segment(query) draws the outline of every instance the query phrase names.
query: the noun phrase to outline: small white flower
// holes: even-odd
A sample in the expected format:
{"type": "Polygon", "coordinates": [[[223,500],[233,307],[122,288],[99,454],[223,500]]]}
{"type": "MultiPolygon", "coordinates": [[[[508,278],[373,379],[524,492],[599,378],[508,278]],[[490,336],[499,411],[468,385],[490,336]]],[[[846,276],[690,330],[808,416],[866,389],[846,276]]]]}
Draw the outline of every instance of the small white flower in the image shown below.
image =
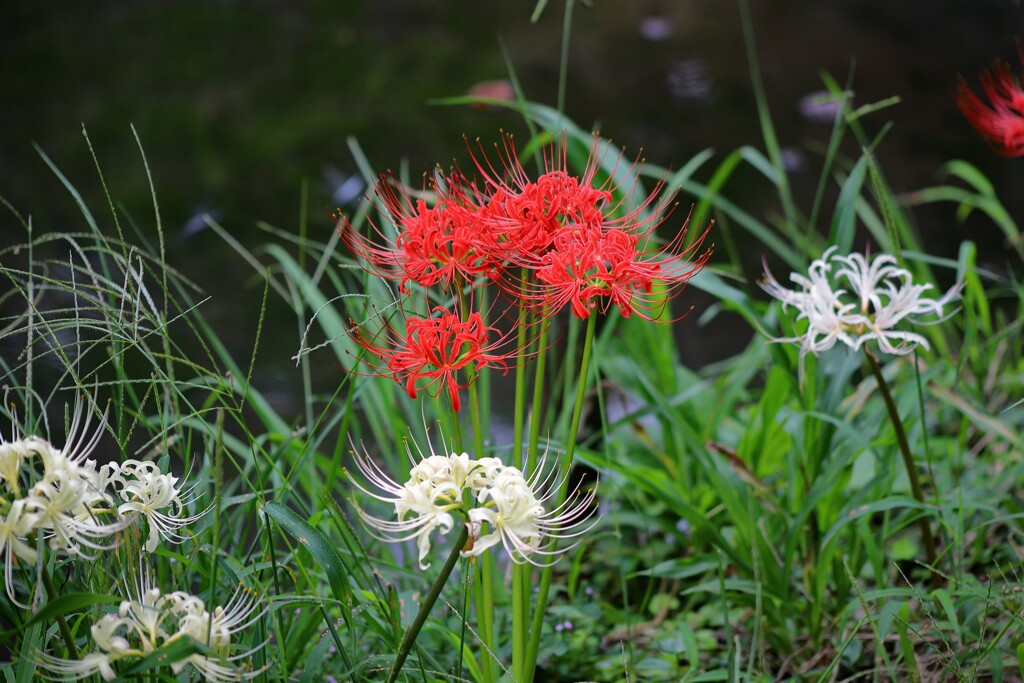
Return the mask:
{"type": "Polygon", "coordinates": [[[534,555],[556,557],[572,548],[574,544],[552,550],[541,548],[546,539],[566,539],[579,537],[591,529],[596,522],[587,523],[593,511],[596,487],[582,496],[577,491],[557,508],[548,511],[543,504],[559,490],[558,482],[540,482],[543,462],[533,477],[527,480],[519,469],[507,465],[497,472],[489,486],[483,488],[477,498],[478,506],[468,511],[475,537],[471,550],[463,552],[465,556],[479,555],[500,542],[514,562],[520,564],[528,562],[537,566],[554,563],[536,560],[534,555]],[[548,488],[548,494],[538,497],[541,488],[548,488]]]}
{"type": "Polygon", "coordinates": [[[180,529],[200,519],[210,508],[193,515],[187,515],[186,506],[194,502],[196,497],[191,495],[192,490],[182,491],[178,484],[179,479],[171,474],[164,474],[154,463],[129,459],[118,466],[111,466],[110,483],[123,503],[117,507],[118,514],[130,518],[136,515],[144,516],[149,525],[149,536],[144,548],[149,552],[155,551],[161,537],[171,542],[182,542],[187,538],[179,533],[180,529]]]}
{"type": "Polygon", "coordinates": [[[96,651],[85,655],[79,660],[67,660],[44,653],[39,656],[39,664],[49,672],[79,679],[98,673],[106,680],[112,680],[118,675],[113,664],[128,658],[138,659],[175,640],[183,638],[192,638],[212,649],[218,656],[196,653],[169,665],[176,675],[189,667],[196,669],[208,681],[235,681],[252,679],[264,670],[243,669],[238,663],[251,661],[252,657],[265,643],[251,650],[231,655],[233,635],[250,626],[265,613],[262,602],[255,593],[243,588],[238,589],[226,605],[208,611],[203,600],[186,592],[178,591],[165,594],[151,584],[148,572],[141,569],[137,584],[126,588],[127,598],[119,606],[117,613],[106,614],[93,625],[90,631],[96,651]]]}
{"type": "Polygon", "coordinates": [[[797,320],[806,320],[808,329],[800,336],[775,338],[770,341],[797,343],[801,349],[801,361],[807,353],[818,354],[840,342],[855,350],[872,340],[885,353],[897,355],[909,354],[918,345],[929,348],[927,340],[920,334],[895,327],[905,321],[915,324],[928,324],[941,321],[946,306],[959,297],[960,285],[955,286],[939,299],[926,298],[924,294],[933,287],[929,284],[914,285],[909,271],[899,268],[894,257],[887,254],[880,254],[871,259],[862,254],[836,255],[836,247],[829,247],[821,257],[810,265],[807,277],[793,272],[789,278],[798,286],[793,289],[784,288],[766,268],[761,288],[783,303],[783,308],[793,307],[798,311],[797,320]],[[923,320],[920,316],[936,316],[931,320],[923,320]],[[845,282],[846,288],[839,287],[845,282]]]}
{"type": "Polygon", "coordinates": [[[357,508],[362,519],[371,527],[386,534],[381,539],[392,543],[415,539],[419,552],[419,567],[426,570],[431,565],[424,561],[430,549],[430,536],[434,529],[440,529],[442,536],[453,528],[455,521],[451,513],[462,506],[462,491],[469,474],[469,459],[467,454],[453,454],[449,456],[431,455],[416,462],[407,440],[406,449],[412,466],[407,483],[399,484],[391,478],[365,454],[356,457],[356,464],[365,478],[385,495],[369,490],[353,479],[353,483],[365,494],[394,506],[397,520],[386,520],[371,515],[357,508]]]}

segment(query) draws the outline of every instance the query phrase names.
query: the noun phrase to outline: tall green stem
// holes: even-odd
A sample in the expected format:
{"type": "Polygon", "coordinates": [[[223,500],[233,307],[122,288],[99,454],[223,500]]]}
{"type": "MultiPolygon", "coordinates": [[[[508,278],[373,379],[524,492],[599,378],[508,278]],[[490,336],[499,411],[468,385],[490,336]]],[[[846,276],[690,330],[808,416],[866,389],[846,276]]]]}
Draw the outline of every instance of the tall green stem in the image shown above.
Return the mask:
{"type": "Polygon", "coordinates": [[[550,316],[546,307],[542,314],[541,329],[538,341],[538,356],[536,360],[536,367],[532,401],[532,411],[526,467],[525,471],[528,476],[532,475],[537,465],[537,461],[539,438],[542,416],[541,406],[543,397],[545,368],[547,337],[550,324],[550,316]]]}
{"type": "MultiPolygon", "coordinates": [[[[524,359],[528,345],[527,330],[528,309],[521,305],[518,310],[517,329],[517,341],[513,436],[512,458],[513,464],[526,469],[523,447],[527,377],[524,359]]],[[[529,602],[529,594],[527,569],[518,565],[513,567],[512,586],[512,600],[513,654],[512,667],[513,677],[518,681],[523,680],[523,664],[525,660],[529,602]]],[[[525,268],[519,273],[523,282],[521,292],[526,288],[525,268]]]]}
{"type": "MultiPolygon", "coordinates": [[[[597,314],[593,311],[588,318],[575,402],[571,422],[567,436],[567,447],[559,466],[561,481],[558,494],[553,503],[554,507],[560,506],[566,499],[569,483],[569,471],[572,465],[585,395],[596,325],[597,314]]],[[[534,675],[548,596],[552,579],[553,565],[549,564],[543,568],[530,634],[530,638],[526,655],[526,675],[521,683],[530,683],[534,675]]],[[[553,552],[558,541],[552,540],[547,548],[553,552]]]]}
{"type": "MultiPolygon", "coordinates": [[[[481,663],[484,682],[490,683],[495,678],[491,653],[495,651],[495,645],[493,623],[494,604],[493,591],[493,554],[486,553],[479,559],[480,576],[477,585],[478,597],[476,605],[477,621],[481,639],[485,647],[481,655],[481,663]]],[[[469,377],[468,389],[470,400],[470,411],[473,430],[474,458],[478,460],[484,456],[484,435],[482,429],[480,403],[475,378],[469,377]]]]}
{"type": "MultiPolygon", "coordinates": [[[[527,378],[524,358],[527,347],[527,325],[528,309],[521,305],[518,310],[517,327],[517,339],[514,407],[512,456],[514,465],[523,466],[523,427],[525,419],[525,410],[527,378]]],[[[526,269],[521,269],[520,278],[524,283],[521,288],[521,294],[525,293],[526,269]]]]}
{"type": "Polygon", "coordinates": [[[414,620],[407,630],[405,634],[391,669],[385,683],[395,683],[404,663],[417,637],[453,570],[461,552],[468,538],[468,526],[463,526],[462,530],[453,547],[451,552],[434,583],[425,597],[414,620]]]}
{"type": "MultiPolygon", "coordinates": [[[[531,588],[531,566],[527,564],[513,566],[513,677],[518,681],[524,680],[526,673],[526,658],[529,640],[529,615],[531,588]]],[[[541,332],[537,343],[538,355],[535,368],[529,440],[525,464],[523,470],[527,476],[532,476],[537,468],[537,457],[542,410],[547,337],[550,321],[549,313],[546,309],[541,315],[541,332]]]]}
{"type": "MultiPolygon", "coordinates": [[[[912,494],[917,502],[924,504],[924,498],[916,468],[907,437],[898,413],[898,409],[879,365],[877,361],[870,352],[866,352],[867,363],[876,380],[891,420],[911,487],[912,494]]],[[[930,525],[926,516],[921,516],[919,523],[928,563],[931,568],[931,576],[933,584],[938,580],[938,575],[934,569],[936,562],[936,548],[930,525]]]]}

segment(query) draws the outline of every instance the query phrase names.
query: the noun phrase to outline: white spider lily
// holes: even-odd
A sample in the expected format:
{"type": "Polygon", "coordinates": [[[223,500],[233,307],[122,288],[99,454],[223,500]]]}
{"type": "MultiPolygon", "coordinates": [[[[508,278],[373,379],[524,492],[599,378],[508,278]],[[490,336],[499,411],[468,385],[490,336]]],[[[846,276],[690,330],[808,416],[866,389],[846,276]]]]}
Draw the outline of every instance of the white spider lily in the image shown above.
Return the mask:
{"type": "Polygon", "coordinates": [[[113,487],[122,501],[117,510],[120,515],[130,517],[137,515],[145,517],[149,526],[149,534],[145,547],[148,552],[155,552],[161,537],[173,542],[182,542],[187,538],[179,533],[180,529],[200,519],[210,508],[193,515],[187,515],[186,506],[194,502],[196,497],[191,495],[192,489],[183,491],[178,486],[178,478],[170,474],[164,474],[154,463],[135,460],[126,460],[119,466],[111,466],[114,471],[110,478],[113,487]]]}
{"type": "Polygon", "coordinates": [[[110,549],[117,544],[116,534],[145,517],[149,526],[149,535],[145,548],[152,553],[161,538],[176,542],[186,540],[180,530],[204,514],[188,515],[185,507],[194,501],[188,490],[182,491],[175,476],[162,473],[155,464],[133,460],[99,466],[88,457],[100,442],[105,415],[96,431],[91,431],[92,411],[86,409],[87,401],[80,397],[73,412],[66,444],[61,450],[38,436],[20,436],[16,430],[9,442],[0,435],[0,557],[3,561],[6,593],[16,604],[13,576],[19,561],[35,565],[39,560],[34,540],[39,531],[52,550],[68,555],[92,558],[92,552],[110,549]]]}
{"type": "Polygon", "coordinates": [[[482,489],[478,497],[478,506],[468,512],[474,539],[471,550],[462,552],[464,556],[480,555],[487,549],[500,543],[515,563],[522,564],[528,562],[537,566],[544,566],[557,560],[557,556],[576,546],[572,544],[552,550],[541,548],[546,539],[565,539],[579,537],[591,529],[597,521],[588,521],[592,513],[596,487],[583,496],[577,491],[559,506],[551,510],[545,510],[544,503],[556,494],[559,482],[540,482],[543,463],[528,481],[519,469],[509,466],[504,467],[495,476],[490,486],[482,489]],[[536,555],[555,558],[548,562],[535,559],[536,555]],[[538,497],[541,488],[549,488],[547,495],[538,497]]]}
{"type": "Polygon", "coordinates": [[[173,673],[177,674],[192,666],[208,681],[235,681],[252,679],[264,670],[243,669],[235,662],[248,662],[265,643],[245,652],[230,656],[233,635],[251,625],[265,613],[262,602],[254,592],[243,588],[238,589],[227,604],[208,611],[203,600],[181,590],[165,594],[151,584],[148,573],[142,570],[137,585],[126,589],[129,597],[121,603],[116,613],[103,615],[90,629],[96,652],[87,654],[78,660],[67,660],[44,653],[39,656],[39,665],[50,673],[80,679],[98,673],[106,680],[113,680],[118,674],[113,665],[122,660],[141,658],[177,639],[192,638],[216,652],[215,656],[197,653],[169,664],[173,673]]]}
{"type": "Polygon", "coordinates": [[[774,338],[770,341],[797,343],[801,349],[801,361],[807,353],[818,354],[840,342],[857,351],[869,341],[874,341],[880,351],[896,355],[906,355],[919,346],[929,348],[927,340],[918,333],[895,327],[904,321],[916,324],[928,324],[941,321],[945,307],[959,297],[960,285],[955,286],[938,299],[925,298],[924,294],[933,287],[929,284],[914,285],[909,271],[899,268],[894,257],[887,254],[880,254],[871,259],[861,254],[837,255],[835,246],[830,248],[810,265],[807,277],[793,272],[789,278],[798,286],[793,289],[784,288],[766,268],[762,288],[783,303],[783,308],[792,307],[798,311],[797,320],[806,320],[808,329],[800,336],[774,338]],[[936,316],[934,320],[922,320],[919,316],[936,316]],[[839,288],[844,281],[848,288],[839,288]]]}
{"type": "Polygon", "coordinates": [[[406,441],[407,453],[413,466],[406,484],[398,484],[366,455],[356,458],[356,464],[365,478],[385,495],[380,494],[363,487],[357,480],[352,482],[365,494],[394,506],[397,520],[387,520],[373,516],[357,508],[365,523],[384,534],[381,540],[399,542],[415,539],[418,547],[420,569],[427,569],[431,565],[424,561],[431,548],[430,536],[434,529],[440,529],[442,536],[453,528],[455,521],[451,512],[461,507],[463,487],[469,475],[469,459],[467,454],[443,456],[433,454],[416,462],[406,441]]]}
{"type": "Polygon", "coordinates": [[[37,436],[22,437],[16,431],[9,442],[0,435],[0,549],[4,562],[4,581],[7,594],[15,604],[13,575],[19,560],[33,565],[39,560],[33,538],[40,531],[52,549],[71,555],[88,555],[87,551],[111,548],[115,541],[105,541],[131,522],[115,519],[108,495],[96,488],[94,463],[85,461],[100,439],[100,431],[90,434],[91,413],[85,410],[83,400],[76,403],[66,445],[61,450],[37,436]]]}
{"type": "Polygon", "coordinates": [[[585,496],[575,495],[554,510],[545,510],[544,503],[559,487],[560,481],[552,485],[553,472],[540,482],[543,462],[531,479],[527,480],[518,468],[503,465],[497,458],[489,457],[473,460],[466,453],[443,456],[431,453],[416,460],[407,442],[406,449],[412,464],[408,479],[403,485],[396,482],[365,454],[356,457],[356,465],[366,479],[381,493],[371,490],[354,480],[355,486],[365,494],[394,506],[397,519],[384,519],[370,515],[357,506],[360,516],[371,527],[385,534],[380,540],[397,542],[415,539],[419,550],[419,565],[422,570],[430,566],[424,561],[431,547],[430,534],[438,528],[443,536],[454,527],[456,514],[469,526],[471,542],[461,552],[463,556],[476,556],[499,544],[505,548],[515,563],[529,562],[542,566],[533,556],[554,556],[568,549],[546,550],[541,547],[546,539],[577,537],[592,528],[576,529],[590,518],[595,494],[593,490],[585,496]],[[546,496],[539,496],[541,489],[550,490],[546,496]]]}

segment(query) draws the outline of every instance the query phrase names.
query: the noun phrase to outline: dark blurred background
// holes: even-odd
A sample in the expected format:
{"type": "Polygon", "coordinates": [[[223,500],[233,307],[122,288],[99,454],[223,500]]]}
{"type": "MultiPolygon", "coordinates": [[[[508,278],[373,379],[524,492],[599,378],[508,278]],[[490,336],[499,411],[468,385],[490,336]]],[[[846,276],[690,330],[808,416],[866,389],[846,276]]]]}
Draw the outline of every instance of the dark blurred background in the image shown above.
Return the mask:
{"type": "MultiPolygon", "coordinates": [[[[466,155],[461,135],[495,140],[500,129],[524,131],[518,114],[430,104],[431,99],[467,93],[479,83],[507,78],[500,42],[504,43],[529,99],[555,105],[564,3],[552,1],[537,24],[529,23],[534,2],[320,1],[145,0],[93,2],[6,0],[0,8],[0,193],[43,231],[84,229],[78,208],[32,147],[38,143],[104,218],[104,201],[81,126],[86,126],[112,195],[151,233],[154,229],[145,172],[129,124],[135,124],[153,173],[173,264],[214,294],[204,311],[251,340],[261,287],[241,288],[254,272],[201,222],[206,211],[250,247],[267,238],[254,227],[257,220],[296,231],[302,181],[309,182],[310,232],[326,240],[333,228],[330,212],[341,205],[350,211],[363,191],[346,139],[355,137],[376,171],[407,164],[413,172],[466,155]]],[[[1021,34],[1022,9],[1012,0],[750,0],[759,57],[780,141],[786,150],[800,207],[809,206],[832,119],[807,97],[823,89],[821,71],[845,84],[852,69],[855,106],[897,95],[902,102],[867,119],[869,132],[894,123],[877,156],[897,192],[933,184],[942,162],[963,157],[986,172],[1011,210],[1022,208],[1022,161],[994,156],[958,113],[952,92],[959,72],[976,85],[978,73],[998,57],[1018,65],[1014,40],[1021,34]]],[[[707,146],[722,156],[744,143],[762,147],[737,2],[733,0],[594,0],[592,7],[574,7],[566,113],[585,129],[598,124],[606,137],[657,164],[677,168],[707,146]]],[[[929,208],[919,217],[933,253],[952,256],[964,234],[948,204],[929,208]]],[[[749,169],[734,176],[723,193],[757,216],[776,210],[772,188],[749,169]]],[[[292,320],[270,354],[283,373],[298,345],[292,320]]],[[[25,238],[16,220],[0,213],[0,247],[25,238]]],[[[995,227],[970,234],[984,249],[999,250],[1000,237],[995,227]]]]}

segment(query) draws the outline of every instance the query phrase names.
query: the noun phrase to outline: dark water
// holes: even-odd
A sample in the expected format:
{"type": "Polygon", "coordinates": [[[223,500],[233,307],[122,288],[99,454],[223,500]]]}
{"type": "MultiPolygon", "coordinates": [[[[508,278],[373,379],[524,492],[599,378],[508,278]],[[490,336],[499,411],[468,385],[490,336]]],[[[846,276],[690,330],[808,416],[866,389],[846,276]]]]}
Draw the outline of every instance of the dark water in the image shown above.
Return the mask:
{"type": "MultiPolygon", "coordinates": [[[[302,182],[309,182],[310,231],[326,238],[333,228],[329,212],[359,188],[347,139],[356,138],[375,169],[396,168],[405,160],[414,172],[464,154],[461,135],[495,140],[499,129],[524,131],[516,114],[431,105],[430,99],[464,93],[476,83],[506,77],[500,34],[530,99],[555,104],[563,4],[553,1],[538,24],[528,22],[533,3],[341,2],[35,2],[8,0],[0,10],[0,193],[33,219],[38,230],[81,230],[77,207],[30,146],[35,140],[103,215],[102,194],[81,129],[85,124],[113,195],[151,232],[153,224],[144,171],[128,124],[135,124],[155,177],[165,225],[173,235],[169,259],[214,295],[204,310],[236,353],[248,354],[259,296],[250,269],[196,218],[207,210],[246,245],[263,242],[256,220],[296,231],[302,182]]],[[[910,190],[935,182],[938,166],[950,158],[966,158],[986,172],[1012,210],[1021,210],[1022,162],[994,157],[961,118],[951,94],[958,71],[971,80],[997,56],[1015,62],[1014,38],[1021,34],[1022,10],[1013,0],[810,0],[750,1],[761,66],[780,141],[789,150],[798,205],[808,207],[828,129],[800,101],[821,88],[822,70],[845,83],[852,69],[856,105],[898,95],[903,102],[867,120],[871,132],[890,120],[895,124],[877,154],[895,189],[910,190]]],[[[717,149],[719,159],[742,143],[762,146],[737,5],[731,0],[595,1],[593,8],[575,6],[566,112],[584,128],[596,122],[607,137],[660,165],[678,167],[705,147],[717,149]]],[[[298,379],[288,359],[298,347],[294,320],[287,318],[266,336],[264,385],[294,386],[298,379]]],[[[949,205],[917,213],[931,252],[952,256],[964,234],[949,205]]],[[[769,184],[752,172],[739,172],[724,193],[758,216],[777,212],[769,184]]],[[[744,340],[698,333],[693,315],[682,335],[686,356],[702,363],[734,350],[744,340]]],[[[998,252],[1000,237],[981,222],[970,234],[988,252],[998,252]]],[[[0,246],[20,239],[20,227],[5,214],[0,220],[0,246]]],[[[759,261],[758,245],[748,245],[750,263],[759,261]]]]}

